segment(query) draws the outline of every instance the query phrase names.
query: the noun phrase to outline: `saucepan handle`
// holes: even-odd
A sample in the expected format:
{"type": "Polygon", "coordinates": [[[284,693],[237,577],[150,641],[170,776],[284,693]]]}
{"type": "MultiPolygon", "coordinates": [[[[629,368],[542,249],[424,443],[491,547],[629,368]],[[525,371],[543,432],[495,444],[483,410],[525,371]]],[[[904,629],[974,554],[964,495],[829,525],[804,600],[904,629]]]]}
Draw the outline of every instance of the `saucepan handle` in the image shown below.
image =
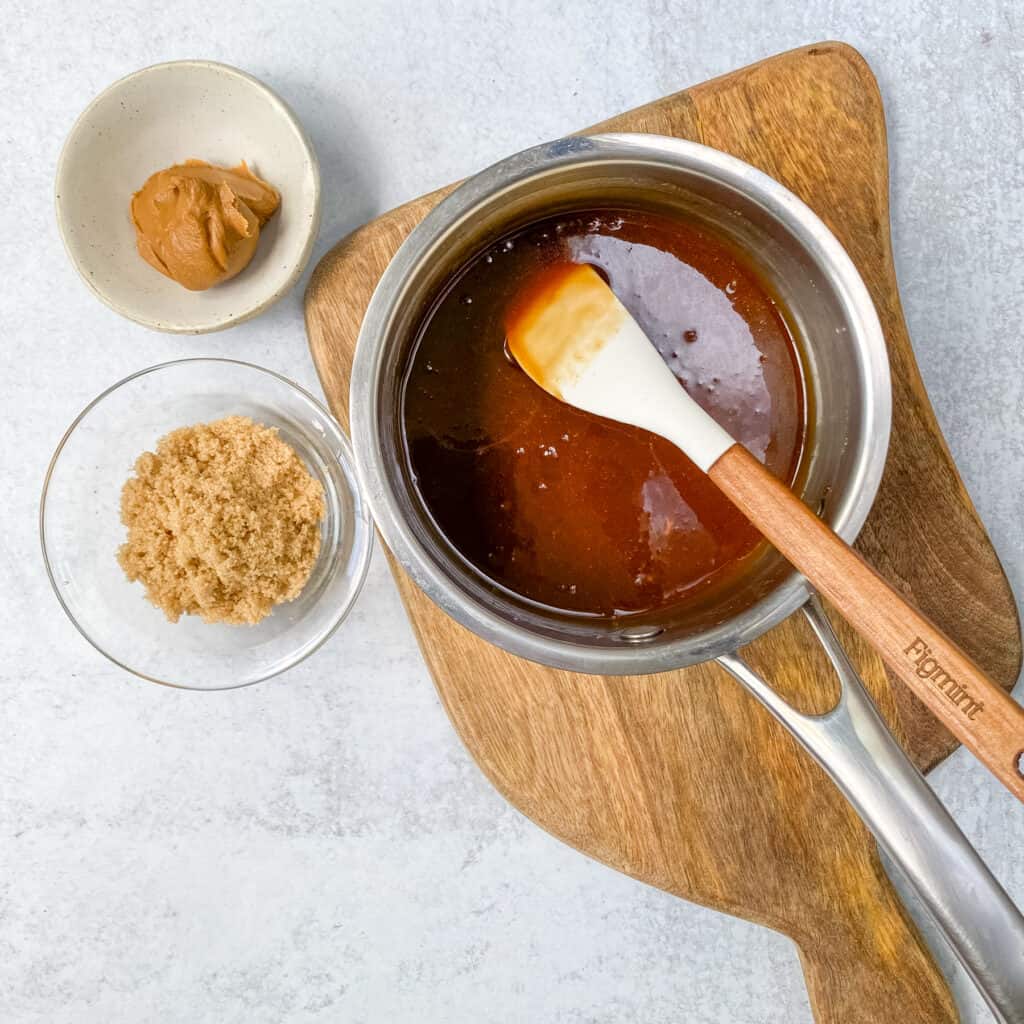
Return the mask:
{"type": "Polygon", "coordinates": [[[842,685],[838,705],[825,715],[809,716],[796,711],[735,653],[718,659],[803,745],[831,777],[881,845],[906,876],[1000,1023],[1024,1024],[1024,918],[889,731],[839,643],[815,596],[803,608],[842,685]]]}

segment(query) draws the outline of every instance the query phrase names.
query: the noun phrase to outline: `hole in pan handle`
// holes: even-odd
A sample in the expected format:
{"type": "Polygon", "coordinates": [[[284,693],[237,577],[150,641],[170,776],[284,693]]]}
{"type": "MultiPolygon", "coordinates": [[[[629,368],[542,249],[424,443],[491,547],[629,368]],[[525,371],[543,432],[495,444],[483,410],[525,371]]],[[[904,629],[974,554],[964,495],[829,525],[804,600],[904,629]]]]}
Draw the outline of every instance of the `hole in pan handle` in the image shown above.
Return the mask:
{"type": "Polygon", "coordinates": [[[821,716],[809,716],[797,711],[771,688],[737,653],[721,656],[718,662],[770,711],[822,766],[914,888],[925,907],[1001,1024],[1024,1024],[1024,918],[889,731],[835,635],[815,594],[802,609],[841,683],[841,697],[834,708],[821,716]]]}

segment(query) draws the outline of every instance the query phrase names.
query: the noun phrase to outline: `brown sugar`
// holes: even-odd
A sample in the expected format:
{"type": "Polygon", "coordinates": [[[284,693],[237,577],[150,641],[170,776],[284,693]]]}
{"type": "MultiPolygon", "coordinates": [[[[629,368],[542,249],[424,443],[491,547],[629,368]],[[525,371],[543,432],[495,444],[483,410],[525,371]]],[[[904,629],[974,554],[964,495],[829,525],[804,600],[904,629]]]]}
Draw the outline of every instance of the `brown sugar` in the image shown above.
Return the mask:
{"type": "Polygon", "coordinates": [[[268,615],[276,604],[297,598],[309,576],[320,550],[320,522],[325,513],[324,490],[291,447],[273,430],[240,415],[176,430],[160,439],[155,452],[144,452],[135,463],[135,473],[122,488],[121,517],[129,536],[118,552],[119,563],[130,580],[144,583],[147,598],[176,623],[182,614],[196,614],[209,623],[255,624],[268,615]]]}

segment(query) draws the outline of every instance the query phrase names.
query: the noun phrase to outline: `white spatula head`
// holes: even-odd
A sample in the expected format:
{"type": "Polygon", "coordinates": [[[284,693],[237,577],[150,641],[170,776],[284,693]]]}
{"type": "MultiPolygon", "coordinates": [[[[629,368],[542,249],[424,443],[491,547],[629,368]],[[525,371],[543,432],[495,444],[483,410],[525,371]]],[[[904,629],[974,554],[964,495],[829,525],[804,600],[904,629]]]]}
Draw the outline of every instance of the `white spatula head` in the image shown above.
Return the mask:
{"type": "Polygon", "coordinates": [[[566,403],[594,414],[655,432],[679,446],[705,473],[735,441],[684,390],[649,339],[598,273],[591,266],[570,264],[549,269],[528,289],[510,315],[506,328],[509,349],[524,371],[545,390],[566,403]]]}

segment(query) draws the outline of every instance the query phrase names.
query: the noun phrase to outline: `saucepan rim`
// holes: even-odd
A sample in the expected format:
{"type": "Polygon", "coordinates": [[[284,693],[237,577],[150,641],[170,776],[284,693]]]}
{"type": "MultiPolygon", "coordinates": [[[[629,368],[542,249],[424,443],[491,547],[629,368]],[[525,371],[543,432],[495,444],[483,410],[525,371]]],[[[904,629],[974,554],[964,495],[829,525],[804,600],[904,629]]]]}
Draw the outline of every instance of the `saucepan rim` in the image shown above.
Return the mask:
{"type": "Polygon", "coordinates": [[[472,224],[474,215],[505,192],[580,162],[650,159],[651,163],[675,164],[724,184],[752,199],[796,237],[806,256],[825,272],[851,323],[850,342],[857,347],[865,370],[861,439],[845,488],[830,510],[830,525],[849,543],[855,539],[870,512],[884,469],[891,427],[891,383],[885,338],[870,294],[848,254],[830,230],[802,200],[762,171],[728,154],[688,140],[637,133],[606,133],[555,140],[508,157],[467,180],[432,210],[409,235],[383,274],[365,314],[356,347],[350,389],[350,416],[358,479],[383,539],[416,584],[450,616],[485,639],[517,655],[558,668],[604,674],[641,674],[680,668],[735,651],[778,624],[805,603],[812,589],[795,571],[750,607],[696,635],[635,645],[593,646],[546,636],[518,626],[454,586],[406,520],[390,483],[380,429],[380,386],[390,326],[402,304],[405,283],[444,239],[472,224]]]}

